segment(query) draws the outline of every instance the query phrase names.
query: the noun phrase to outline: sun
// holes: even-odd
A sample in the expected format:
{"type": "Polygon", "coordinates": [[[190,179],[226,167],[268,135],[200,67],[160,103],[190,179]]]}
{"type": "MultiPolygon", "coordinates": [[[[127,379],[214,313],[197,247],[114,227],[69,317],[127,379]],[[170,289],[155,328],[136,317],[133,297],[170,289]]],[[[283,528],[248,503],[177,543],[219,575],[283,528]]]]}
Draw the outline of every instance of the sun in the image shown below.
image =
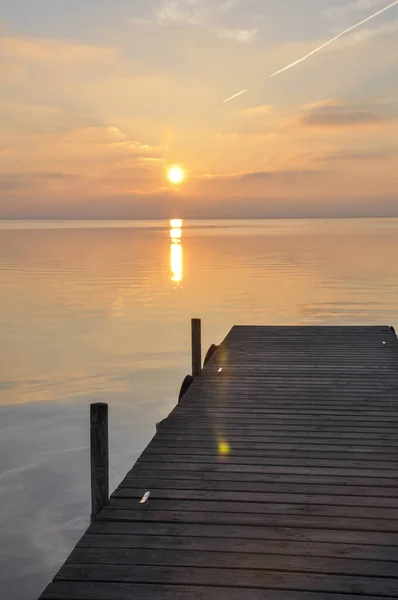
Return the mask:
{"type": "Polygon", "coordinates": [[[175,165],[169,169],[167,174],[169,181],[173,184],[177,185],[183,182],[185,175],[184,170],[179,166],[175,165]]]}

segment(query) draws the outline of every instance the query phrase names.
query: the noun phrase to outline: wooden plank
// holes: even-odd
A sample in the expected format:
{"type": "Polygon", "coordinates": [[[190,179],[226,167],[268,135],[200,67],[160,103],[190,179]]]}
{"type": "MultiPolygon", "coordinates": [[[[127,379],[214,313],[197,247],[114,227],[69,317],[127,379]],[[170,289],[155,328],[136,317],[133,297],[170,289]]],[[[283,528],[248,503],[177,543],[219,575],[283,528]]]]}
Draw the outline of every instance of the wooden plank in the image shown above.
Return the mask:
{"type": "MultiPolygon", "coordinates": [[[[269,401],[291,403],[300,400],[314,402],[318,400],[322,403],[332,400],[339,404],[351,399],[352,402],[376,402],[375,394],[379,395],[381,403],[391,403],[395,402],[396,385],[392,385],[387,378],[378,381],[367,378],[368,386],[365,385],[363,380],[355,381],[351,378],[340,383],[336,380],[334,389],[332,389],[333,379],[315,385],[314,379],[309,380],[302,377],[295,379],[291,377],[269,377],[265,379],[255,378],[256,388],[243,384],[251,380],[247,377],[236,381],[231,377],[221,382],[220,378],[203,378],[203,390],[201,390],[193,383],[189,391],[189,397],[199,397],[204,400],[216,397],[225,398],[228,394],[228,388],[232,400],[252,400],[259,403],[261,397],[265,403],[269,401]]],[[[188,406],[188,399],[184,399],[184,404],[188,406]]]]}
{"type": "MultiPolygon", "coordinates": [[[[290,442],[294,443],[306,440],[311,440],[311,443],[324,443],[332,444],[344,442],[350,444],[359,443],[369,445],[376,445],[380,447],[387,445],[396,447],[397,442],[397,436],[393,434],[353,433],[343,433],[328,435],[316,431],[312,432],[297,432],[292,435],[286,436],[282,433],[271,431],[267,431],[266,435],[257,432],[256,434],[238,432],[230,433],[228,439],[234,442],[250,443],[255,442],[265,443],[272,442],[285,443],[290,442]]],[[[188,432],[179,430],[172,430],[168,428],[167,430],[162,430],[157,439],[161,442],[166,440],[179,441],[186,443],[193,441],[201,442],[205,440],[211,443],[218,439],[222,432],[216,432],[189,430],[188,432]]]]}
{"type": "MultiPolygon", "coordinates": [[[[395,421],[386,414],[386,421],[378,421],[367,418],[348,419],[344,421],[343,417],[337,418],[330,416],[311,418],[306,421],[299,419],[294,419],[294,416],[273,418],[255,414],[239,417],[235,415],[228,417],[221,414],[213,414],[204,410],[200,413],[196,413],[192,418],[186,414],[183,418],[170,415],[163,423],[161,433],[167,435],[170,429],[176,430],[188,428],[189,433],[203,433],[207,430],[212,433],[215,427],[223,426],[232,432],[241,426],[242,434],[247,435],[250,431],[251,435],[259,435],[259,431],[268,431],[273,429],[277,431],[303,431],[308,427],[308,431],[337,430],[342,433],[362,430],[364,435],[374,432],[380,435],[384,432],[391,434],[395,427],[395,421]]],[[[161,441],[162,435],[157,439],[161,441]]]]}
{"type": "MultiPolygon", "coordinates": [[[[288,440],[284,439],[283,440],[255,442],[246,441],[244,442],[234,442],[230,448],[230,452],[235,452],[242,456],[247,455],[252,452],[256,453],[279,452],[288,452],[292,451],[303,452],[312,452],[319,453],[322,457],[324,453],[355,453],[373,456],[378,455],[382,452],[382,456],[394,454],[398,457],[398,444],[391,443],[385,444],[383,440],[378,444],[374,443],[370,445],[360,444],[350,442],[349,444],[339,444],[335,439],[331,442],[327,440],[323,443],[311,443],[302,441],[288,440]]],[[[151,452],[155,453],[161,450],[170,450],[183,453],[187,452],[198,453],[196,452],[210,453],[217,452],[219,448],[217,441],[213,439],[206,439],[202,440],[195,438],[187,445],[186,440],[176,440],[171,437],[165,440],[160,435],[150,443],[146,449],[147,453],[151,452]]]]}
{"type": "MultiPolygon", "coordinates": [[[[336,406],[349,408],[348,400],[355,404],[372,404],[376,409],[378,400],[381,406],[397,406],[396,391],[396,386],[383,379],[377,381],[377,385],[372,385],[372,380],[367,380],[369,385],[354,383],[350,380],[343,385],[332,387],[332,380],[327,384],[315,386],[314,380],[305,382],[301,379],[297,381],[280,377],[271,379],[270,377],[266,380],[256,380],[259,389],[253,389],[243,386],[239,387],[239,383],[231,379],[222,382],[219,378],[203,379],[203,388],[196,387],[194,382],[190,388],[189,397],[197,398],[198,402],[211,403],[216,397],[225,402],[229,399],[233,403],[251,402],[266,407],[271,404],[275,404],[277,408],[285,405],[298,407],[302,402],[305,408],[306,404],[332,407],[336,406]],[[288,381],[295,385],[287,386],[288,381]],[[379,397],[374,396],[380,393],[379,397]],[[333,399],[333,404],[329,403],[333,399]]],[[[183,403],[187,408],[191,404],[188,400],[184,399],[183,403]]]]}
{"type": "Polygon", "coordinates": [[[307,415],[300,418],[292,414],[281,416],[252,414],[249,412],[239,415],[224,413],[212,413],[206,410],[198,411],[194,413],[172,413],[167,419],[167,424],[176,423],[184,424],[188,422],[196,421],[200,420],[201,425],[205,427],[218,420],[232,426],[242,424],[248,427],[252,425],[258,425],[253,429],[269,426],[279,425],[288,426],[296,424],[307,426],[315,424],[319,426],[327,426],[331,425],[343,428],[346,426],[360,428],[380,428],[390,432],[398,427],[398,421],[386,415],[376,417],[366,416],[361,413],[353,416],[335,415],[324,414],[320,415],[307,415]]]}
{"type": "Polygon", "coordinates": [[[319,388],[335,379],[337,384],[341,386],[346,385],[348,378],[351,382],[351,390],[357,385],[362,389],[365,378],[376,389],[385,387],[389,383],[394,384],[395,366],[395,357],[390,359],[391,364],[383,365],[373,362],[372,367],[366,363],[360,366],[347,364],[343,369],[337,362],[327,361],[318,365],[310,364],[303,365],[285,362],[281,364],[268,364],[268,369],[260,374],[261,362],[267,361],[267,356],[257,362],[251,362],[249,366],[245,363],[229,365],[222,360],[212,362],[210,367],[203,371],[203,378],[209,385],[213,382],[225,383],[235,381],[238,385],[238,389],[243,386],[243,382],[256,381],[264,385],[268,385],[274,380],[285,378],[284,386],[291,381],[297,383],[299,388],[307,389],[310,383],[314,384],[314,380],[318,380],[319,388]],[[222,366],[222,373],[217,369],[222,366]],[[382,377],[383,383],[379,384],[382,377]],[[239,383],[235,379],[239,377],[239,383]]]}
{"type": "MultiPolygon", "coordinates": [[[[387,360],[364,361],[360,364],[348,361],[343,364],[331,358],[318,362],[273,361],[268,360],[267,355],[249,355],[233,362],[226,363],[222,358],[215,358],[203,372],[203,377],[209,381],[213,380],[222,381],[238,377],[264,380],[270,377],[277,377],[296,378],[305,381],[310,378],[311,373],[317,378],[324,380],[334,377],[342,380],[348,378],[355,380],[365,375],[367,379],[377,381],[381,376],[393,377],[395,372],[395,362],[398,351],[395,355],[390,354],[387,360]],[[267,367],[260,375],[261,363],[267,362],[267,367]],[[224,365],[222,373],[217,370],[220,365],[224,365]]],[[[340,355],[340,362],[344,357],[340,355]]]]}
{"type": "MultiPolygon", "coordinates": [[[[377,407],[375,394],[379,394],[380,404],[397,404],[394,395],[396,388],[395,378],[391,380],[387,377],[378,379],[355,379],[351,377],[340,382],[335,378],[335,386],[333,386],[333,378],[326,380],[314,378],[283,376],[251,377],[241,374],[238,380],[229,376],[203,377],[203,389],[194,383],[190,388],[188,398],[195,397],[201,402],[217,397],[223,400],[230,398],[232,402],[239,402],[239,400],[251,401],[255,403],[266,402],[293,404],[299,405],[298,400],[311,403],[319,402],[320,407],[332,399],[338,406],[345,403],[347,399],[357,403],[373,403],[377,407]],[[249,384],[255,382],[257,387],[253,387],[249,384]],[[364,385],[366,380],[369,386],[364,385]]],[[[184,398],[184,405],[188,407],[190,403],[184,398]]],[[[334,406],[334,402],[330,407],[334,406]]]]}
{"type": "Polygon", "coordinates": [[[294,416],[295,420],[308,422],[311,418],[315,420],[319,416],[339,420],[355,421],[360,420],[371,420],[377,415],[377,421],[393,421],[398,418],[398,413],[395,409],[391,410],[380,409],[376,410],[365,410],[357,408],[351,411],[322,410],[310,409],[305,410],[300,408],[280,409],[276,410],[258,409],[252,406],[245,405],[240,408],[234,408],[226,403],[225,407],[204,406],[197,405],[184,411],[184,414],[188,415],[193,418],[210,415],[212,419],[217,418],[249,418],[253,420],[257,418],[269,420],[278,419],[283,419],[294,416]]]}
{"type": "Polygon", "coordinates": [[[216,524],[204,524],[168,522],[155,523],[149,522],[115,521],[105,521],[92,523],[87,533],[109,535],[143,535],[156,536],[160,535],[190,538],[203,537],[233,540],[241,539],[291,541],[302,541],[310,543],[323,542],[330,543],[334,542],[348,545],[355,544],[392,546],[398,549],[398,534],[394,532],[366,531],[358,529],[333,529],[333,525],[329,520],[327,529],[305,527],[302,522],[298,527],[291,527],[284,524],[281,528],[274,524],[268,525],[264,523],[255,527],[238,525],[216,524]]]}
{"type": "Polygon", "coordinates": [[[362,576],[303,573],[291,573],[282,571],[241,569],[194,568],[157,566],[107,565],[76,565],[67,563],[56,577],[55,581],[77,581],[141,583],[150,583],[170,584],[245,587],[263,589],[332,592],[337,593],[372,594],[398,597],[398,579],[393,579],[382,577],[370,577],[362,576]]]}
{"type": "MultiPolygon", "coordinates": [[[[192,453],[189,459],[190,464],[193,468],[196,463],[213,465],[246,466],[252,467],[257,466],[303,466],[350,469],[354,468],[371,470],[376,469],[387,471],[391,476],[396,477],[398,468],[398,462],[394,461],[395,456],[388,456],[388,460],[383,461],[372,456],[352,455],[325,453],[320,457],[312,453],[304,453],[303,457],[298,453],[283,453],[283,457],[275,456],[270,453],[265,453],[261,456],[250,455],[242,456],[232,452],[226,455],[214,453],[208,454],[202,453],[198,454],[192,453]],[[297,455],[297,458],[292,458],[297,455]]],[[[186,464],[187,456],[177,452],[166,452],[158,453],[145,452],[141,456],[137,464],[158,463],[166,463],[174,467],[176,462],[186,464]]]]}
{"type": "Polygon", "coordinates": [[[334,415],[328,414],[307,416],[309,418],[295,418],[294,414],[274,415],[251,414],[249,410],[243,414],[213,413],[197,406],[197,412],[188,413],[172,412],[163,423],[169,427],[174,426],[181,427],[186,425],[207,428],[216,423],[221,422],[233,428],[242,423],[242,427],[250,428],[254,431],[260,430],[264,427],[284,427],[288,429],[297,426],[311,429],[312,426],[323,427],[340,428],[341,430],[350,429],[376,430],[384,431],[392,433],[398,425],[398,421],[386,414],[376,418],[364,415],[359,410],[357,414],[345,419],[344,415],[334,415]]]}
{"type": "MultiPolygon", "coordinates": [[[[349,594],[331,594],[323,592],[311,592],[289,591],[270,589],[263,589],[219,587],[153,584],[137,584],[98,582],[77,582],[61,581],[55,583],[46,590],[42,597],[43,600],[170,600],[243,600],[296,600],[353,600],[353,596],[349,594]]],[[[389,600],[384,596],[366,595],[366,600],[389,600]]]]}
{"type": "Polygon", "coordinates": [[[295,389],[295,393],[290,389],[283,389],[281,381],[268,381],[266,385],[256,379],[259,389],[255,390],[248,386],[242,389],[236,388],[232,380],[228,380],[230,389],[228,393],[227,386],[221,386],[218,380],[214,379],[214,388],[204,388],[199,394],[199,390],[190,388],[189,397],[183,399],[183,406],[187,408],[193,406],[189,398],[196,398],[199,404],[212,405],[215,399],[221,403],[230,401],[232,405],[253,404],[265,409],[269,406],[277,408],[290,407],[299,407],[302,403],[304,410],[308,404],[310,408],[327,408],[350,409],[351,403],[354,407],[358,405],[370,406],[375,409],[386,407],[397,407],[396,394],[397,390],[387,385],[363,389],[359,386],[343,387],[333,391],[328,387],[310,388],[302,382],[291,382],[295,389]],[[377,397],[381,402],[377,405],[377,397]]]}
{"type": "MultiPolygon", "coordinates": [[[[301,360],[297,357],[289,359],[289,357],[281,358],[276,357],[274,353],[260,352],[252,352],[245,354],[229,351],[227,352],[229,361],[226,363],[222,356],[216,355],[212,363],[207,366],[205,375],[209,375],[215,372],[218,364],[225,363],[228,372],[235,373],[241,368],[248,372],[252,372],[256,377],[265,360],[267,360],[266,373],[282,370],[289,371],[287,365],[297,371],[308,373],[311,368],[317,375],[321,371],[326,370],[327,367],[331,367],[341,373],[361,371],[366,368],[369,368],[371,373],[376,374],[376,368],[379,367],[384,371],[388,372],[393,370],[394,366],[394,359],[398,354],[398,352],[389,353],[388,357],[380,355],[374,354],[372,361],[370,354],[368,359],[352,360],[348,355],[343,363],[341,359],[343,355],[340,351],[340,357],[331,355],[320,356],[319,353],[316,358],[312,358],[305,360],[303,355],[301,360]]],[[[219,375],[220,379],[224,377],[224,372],[219,375]]]]}
{"type": "Polygon", "coordinates": [[[175,421],[167,419],[162,426],[162,431],[179,431],[212,433],[214,436],[215,429],[222,426],[228,433],[233,434],[239,433],[244,434],[258,434],[262,432],[264,438],[273,431],[276,432],[283,432],[288,437],[289,433],[300,432],[312,432],[338,434],[338,435],[347,433],[362,434],[375,433],[380,439],[385,435],[395,435],[397,427],[392,427],[373,426],[370,424],[366,426],[360,422],[357,426],[350,426],[343,424],[320,423],[311,425],[290,423],[286,424],[264,423],[264,425],[253,423],[247,425],[242,423],[240,427],[238,422],[234,423],[212,422],[208,420],[204,423],[200,421],[191,422],[193,420],[186,419],[175,421]]]}
{"type": "MultiPolygon", "coordinates": [[[[384,494],[384,488],[371,496],[366,487],[367,495],[355,495],[341,488],[339,496],[331,485],[328,489],[335,493],[324,495],[320,494],[315,490],[308,494],[301,491],[295,493],[279,492],[273,493],[268,491],[263,493],[254,491],[249,484],[245,489],[240,485],[236,486],[237,491],[210,491],[206,482],[206,489],[200,490],[175,489],[175,483],[168,488],[162,485],[155,488],[150,485],[151,496],[148,507],[153,506],[153,500],[211,501],[224,503],[229,502],[251,503],[255,502],[263,504],[268,503],[274,503],[308,505],[327,505],[356,507],[357,511],[362,507],[398,508],[398,489],[394,490],[395,496],[384,494]]],[[[141,500],[146,490],[142,486],[136,489],[119,487],[113,494],[111,498],[118,499],[134,499],[141,500]]],[[[263,486],[266,490],[270,486],[263,486]]]]}
{"type": "MultiPolygon", "coordinates": [[[[385,440],[381,438],[372,439],[329,437],[318,437],[306,439],[295,437],[274,436],[270,437],[238,435],[228,438],[231,452],[243,455],[252,452],[256,455],[262,451],[264,456],[269,452],[291,452],[295,450],[299,452],[321,453],[339,453],[356,454],[360,456],[369,455],[387,454],[398,458],[398,445],[393,439],[385,440]]],[[[166,450],[170,449],[171,453],[189,451],[191,447],[193,452],[201,450],[210,452],[217,451],[221,439],[225,440],[220,433],[217,437],[213,435],[196,435],[192,433],[185,434],[181,434],[160,436],[150,443],[146,449],[147,453],[166,450]]]]}
{"type": "Polygon", "coordinates": [[[119,510],[106,507],[98,514],[98,520],[109,521],[149,522],[156,523],[167,522],[191,524],[207,524],[248,525],[252,527],[262,526],[318,528],[323,529],[331,528],[335,529],[382,532],[398,532],[398,522],[392,522],[387,519],[372,519],[356,517],[338,517],[318,516],[305,514],[301,515],[271,514],[230,513],[212,512],[200,513],[189,511],[185,512],[169,510],[160,511],[152,510],[133,510],[123,509],[119,510]]]}
{"type": "Polygon", "coordinates": [[[173,464],[169,462],[160,460],[139,460],[134,467],[133,471],[147,470],[182,471],[197,473],[209,471],[242,473],[281,474],[322,475],[323,474],[332,476],[372,477],[376,478],[379,476],[396,480],[397,476],[397,472],[395,468],[389,469],[387,465],[379,470],[379,466],[372,468],[368,468],[359,461],[346,461],[346,466],[341,465],[335,468],[333,461],[308,461],[304,461],[289,459],[290,464],[285,464],[282,459],[268,459],[273,465],[234,464],[230,464],[226,461],[222,462],[222,456],[219,461],[208,462],[191,460],[189,464],[184,461],[175,461],[173,464]]]}
{"type": "Polygon", "coordinates": [[[312,515],[332,517],[336,516],[375,519],[398,520],[398,507],[392,507],[368,506],[364,504],[360,506],[338,503],[333,500],[329,499],[329,503],[314,503],[296,501],[290,503],[284,500],[283,495],[279,495],[275,502],[251,502],[247,499],[243,501],[203,500],[183,500],[158,498],[151,492],[151,497],[142,509],[138,499],[113,497],[108,506],[109,510],[129,510],[142,512],[161,511],[198,512],[202,513],[215,512],[258,515],[256,514],[266,515],[270,514],[275,515],[312,515]]]}
{"type": "Polygon", "coordinates": [[[347,558],[325,557],[313,555],[310,562],[307,556],[270,553],[210,552],[206,551],[161,549],[98,548],[85,548],[79,547],[74,550],[68,560],[68,564],[85,565],[135,565],[187,567],[195,568],[200,567],[207,567],[225,569],[243,569],[282,570],[286,572],[317,573],[325,573],[397,578],[398,584],[398,562],[380,560],[380,556],[376,553],[376,560],[367,560],[347,558]]]}
{"type": "Polygon", "coordinates": [[[340,496],[361,498],[363,502],[368,502],[367,497],[376,499],[380,498],[385,499],[388,505],[387,498],[398,499],[398,485],[391,487],[385,487],[337,484],[333,485],[305,482],[290,482],[268,481],[264,482],[248,481],[233,481],[202,479],[197,478],[191,479],[180,479],[176,478],[160,479],[143,474],[139,477],[126,478],[112,495],[118,497],[131,497],[128,495],[137,493],[143,495],[148,489],[162,497],[169,497],[168,494],[174,494],[176,498],[188,492],[201,494],[200,498],[210,497],[214,494],[220,494],[224,492],[239,494],[249,494],[256,498],[256,494],[282,494],[307,495],[310,499],[313,495],[340,496]]]}
{"type": "Polygon", "coordinates": [[[390,406],[385,406],[378,404],[374,401],[371,403],[353,406],[349,406],[345,400],[344,405],[344,409],[330,402],[322,406],[319,402],[313,401],[311,405],[306,406],[303,399],[300,403],[294,402],[287,406],[275,404],[270,407],[265,397],[255,402],[249,402],[241,398],[234,401],[227,397],[223,399],[217,396],[217,401],[207,401],[203,398],[198,400],[195,404],[185,401],[184,410],[184,414],[194,415],[201,415],[204,411],[209,412],[213,415],[238,415],[247,414],[248,409],[251,415],[266,416],[272,418],[281,418],[287,415],[293,415],[304,418],[308,416],[313,418],[317,416],[332,417],[356,417],[366,418],[374,416],[381,418],[388,416],[393,418],[398,416],[398,403],[390,404],[390,406]]]}
{"type": "Polygon", "coordinates": [[[292,364],[297,368],[301,368],[306,371],[310,365],[317,370],[330,365],[338,367],[341,374],[349,370],[363,369],[367,365],[375,374],[375,368],[379,366],[387,371],[393,367],[393,361],[398,355],[398,348],[391,352],[389,352],[387,357],[385,350],[380,354],[373,352],[366,357],[362,355],[360,360],[351,357],[341,352],[336,352],[336,354],[322,354],[318,352],[316,358],[311,358],[310,362],[307,355],[303,353],[301,357],[297,354],[289,356],[286,350],[278,356],[275,352],[252,351],[248,354],[230,350],[223,356],[219,354],[215,355],[214,360],[206,368],[206,374],[213,373],[218,364],[225,363],[225,359],[228,358],[228,367],[232,368],[244,366],[247,370],[252,371],[254,366],[261,368],[263,361],[267,360],[265,373],[268,373],[276,368],[286,368],[286,364],[292,364]],[[342,365],[342,356],[346,359],[342,365]],[[250,363],[249,365],[247,359],[250,356],[250,363]]]}
{"type": "MultiPolygon", "coordinates": [[[[365,451],[359,452],[353,449],[344,451],[337,448],[333,451],[319,450],[315,453],[310,450],[281,450],[275,449],[245,450],[237,448],[229,444],[228,456],[232,464],[235,457],[243,462],[247,459],[248,463],[253,459],[268,462],[267,459],[272,458],[297,458],[311,461],[315,454],[320,459],[330,459],[336,461],[345,461],[349,458],[362,460],[369,464],[373,462],[394,462],[398,458],[398,454],[395,450],[385,453],[365,451]]],[[[156,447],[147,448],[142,456],[143,459],[152,456],[157,456],[162,455],[172,460],[176,457],[187,460],[187,457],[216,457],[220,454],[217,446],[213,448],[200,447],[172,447],[156,445],[156,447]]],[[[254,460],[254,464],[262,464],[262,462],[258,463],[254,460]]]]}
{"type": "MultiPolygon", "coordinates": [[[[315,372],[302,374],[284,373],[262,370],[260,366],[256,372],[246,372],[235,374],[233,370],[229,369],[229,373],[219,372],[212,365],[211,372],[207,366],[203,371],[203,393],[210,392],[214,389],[224,389],[228,383],[234,385],[231,391],[235,394],[245,388],[246,381],[254,381],[258,382],[262,390],[274,390],[278,392],[287,391],[290,397],[295,389],[291,387],[292,383],[296,384],[301,392],[311,392],[315,394],[321,393],[323,390],[349,393],[356,389],[366,394],[373,390],[381,390],[392,391],[398,385],[393,371],[379,378],[373,370],[364,377],[350,373],[328,374],[315,372]],[[367,381],[369,387],[365,386],[367,381]],[[332,386],[335,381],[335,387],[332,386]]],[[[201,388],[200,384],[194,382],[190,393],[199,392],[201,388]]],[[[248,389],[248,393],[255,391],[248,389]]]]}
{"type": "Polygon", "coordinates": [[[309,557],[331,557],[335,558],[386,561],[395,564],[396,570],[398,560],[397,547],[365,544],[355,544],[295,541],[265,540],[234,538],[223,539],[206,537],[147,535],[115,534],[107,533],[105,534],[85,534],[77,545],[78,548],[133,548],[137,549],[195,551],[217,553],[235,553],[239,556],[243,556],[248,553],[252,556],[270,554],[309,557]]]}
{"type": "Polygon", "coordinates": [[[323,406],[320,402],[296,398],[294,403],[289,404],[276,401],[272,402],[266,396],[256,401],[240,397],[235,399],[227,396],[222,397],[218,393],[211,398],[190,397],[189,402],[184,399],[180,400],[186,410],[186,414],[196,414],[200,411],[209,411],[215,414],[222,414],[230,409],[231,414],[240,414],[248,410],[254,414],[282,416],[292,414],[324,414],[325,416],[337,414],[342,416],[346,414],[354,416],[358,413],[363,413],[367,416],[378,415],[382,416],[389,415],[394,417],[398,414],[397,410],[398,404],[395,400],[388,403],[380,403],[376,406],[373,399],[356,403],[347,396],[340,405],[331,398],[323,406]],[[196,403],[194,408],[192,402],[193,398],[196,403]]]}
{"type": "Polygon", "coordinates": [[[317,473],[311,471],[303,473],[291,472],[275,473],[228,471],[224,472],[217,469],[196,471],[198,470],[183,471],[181,470],[167,470],[167,474],[159,465],[158,469],[138,469],[137,463],[127,475],[124,481],[138,480],[144,477],[154,480],[167,478],[171,480],[227,481],[240,482],[285,482],[295,483],[299,485],[303,483],[338,485],[346,485],[373,486],[377,487],[379,486],[390,487],[395,490],[398,486],[398,482],[397,478],[393,478],[377,477],[361,474],[356,471],[354,475],[347,474],[338,476],[326,474],[324,469],[317,473]]]}

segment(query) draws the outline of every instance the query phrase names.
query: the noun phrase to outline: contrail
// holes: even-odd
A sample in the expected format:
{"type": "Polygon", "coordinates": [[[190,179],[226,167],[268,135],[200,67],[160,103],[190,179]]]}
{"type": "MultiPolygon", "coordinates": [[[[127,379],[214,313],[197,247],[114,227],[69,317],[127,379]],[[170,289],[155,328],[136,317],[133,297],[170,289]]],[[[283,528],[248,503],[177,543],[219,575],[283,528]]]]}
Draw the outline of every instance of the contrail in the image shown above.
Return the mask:
{"type": "MultiPolygon", "coordinates": [[[[359,27],[373,19],[397,5],[398,5],[398,0],[395,0],[394,2],[354,25],[345,30],[323,44],[306,55],[281,69],[270,75],[271,78],[282,73],[290,69],[304,61],[334,42],[343,36],[359,27]]],[[[235,98],[249,91],[246,89],[230,97],[223,101],[224,104],[235,98]]]]}
{"type": "MultiPolygon", "coordinates": [[[[247,92],[248,90],[249,89],[245,89],[224,100],[223,103],[226,103],[235,98],[247,92]]],[[[397,1],[396,3],[398,3],[398,0],[397,1]]]]}
{"type": "Polygon", "coordinates": [[[286,71],[295,66],[299,64],[323,49],[337,40],[343,36],[364,24],[397,5],[398,5],[398,0],[395,0],[394,2],[380,10],[356,24],[350,27],[337,35],[328,41],[301,58],[281,69],[269,76],[273,77],[281,73],[286,71]]]}

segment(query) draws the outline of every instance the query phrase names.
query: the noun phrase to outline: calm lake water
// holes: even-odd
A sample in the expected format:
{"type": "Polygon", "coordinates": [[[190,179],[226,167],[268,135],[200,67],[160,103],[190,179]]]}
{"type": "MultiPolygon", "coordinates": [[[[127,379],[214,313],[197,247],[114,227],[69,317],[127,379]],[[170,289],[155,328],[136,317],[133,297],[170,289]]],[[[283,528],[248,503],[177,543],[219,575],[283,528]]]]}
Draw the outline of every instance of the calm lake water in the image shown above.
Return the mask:
{"type": "Polygon", "coordinates": [[[36,600],[89,523],[89,499],[88,406],[93,400],[110,403],[111,487],[115,488],[155,431],[155,424],[175,405],[181,381],[190,369],[190,317],[203,318],[203,348],[220,341],[233,324],[398,324],[398,219],[360,220],[228,221],[171,223],[163,222],[62,223],[0,222],[0,552],[0,597],[9,600],[36,600]]]}

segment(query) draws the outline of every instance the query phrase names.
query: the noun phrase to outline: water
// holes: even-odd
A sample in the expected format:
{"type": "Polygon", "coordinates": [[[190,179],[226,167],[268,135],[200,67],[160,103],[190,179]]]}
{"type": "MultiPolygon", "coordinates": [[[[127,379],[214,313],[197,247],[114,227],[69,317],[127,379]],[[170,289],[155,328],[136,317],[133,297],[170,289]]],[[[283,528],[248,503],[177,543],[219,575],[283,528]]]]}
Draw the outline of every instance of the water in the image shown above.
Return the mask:
{"type": "Polygon", "coordinates": [[[88,405],[92,401],[105,401],[110,403],[111,487],[115,487],[152,436],[156,425],[175,404],[181,382],[190,369],[190,317],[203,318],[203,349],[221,340],[233,324],[398,324],[398,219],[360,220],[228,221],[173,223],[173,228],[166,222],[61,223],[43,222],[0,222],[0,526],[1,530],[0,561],[1,597],[10,600],[34,600],[49,581],[89,523],[88,405]]]}

